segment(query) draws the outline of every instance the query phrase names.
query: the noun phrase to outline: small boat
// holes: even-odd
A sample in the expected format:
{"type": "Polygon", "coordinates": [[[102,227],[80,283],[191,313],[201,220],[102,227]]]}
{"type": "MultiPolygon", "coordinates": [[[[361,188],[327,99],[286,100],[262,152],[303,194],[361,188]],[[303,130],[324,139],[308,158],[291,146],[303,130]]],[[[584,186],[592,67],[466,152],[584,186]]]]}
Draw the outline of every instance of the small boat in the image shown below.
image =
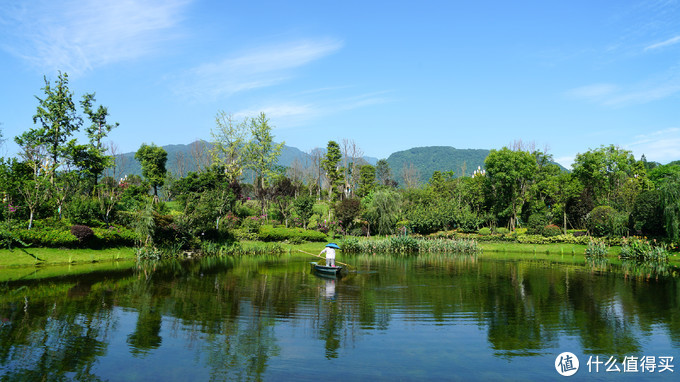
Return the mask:
{"type": "Polygon", "coordinates": [[[316,262],[310,262],[312,269],[321,274],[330,275],[338,275],[339,277],[341,270],[344,268],[341,266],[332,267],[328,266],[320,265],[316,262]]]}

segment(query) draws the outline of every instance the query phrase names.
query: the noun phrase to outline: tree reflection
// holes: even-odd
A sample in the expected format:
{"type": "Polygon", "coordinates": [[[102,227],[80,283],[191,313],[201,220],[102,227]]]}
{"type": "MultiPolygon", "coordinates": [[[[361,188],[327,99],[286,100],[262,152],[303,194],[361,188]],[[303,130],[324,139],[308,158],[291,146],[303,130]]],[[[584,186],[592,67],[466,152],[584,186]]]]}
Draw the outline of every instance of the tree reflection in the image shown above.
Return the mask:
{"type": "Polygon", "coordinates": [[[472,317],[485,334],[492,352],[499,357],[533,356],[555,349],[564,335],[578,337],[584,353],[624,356],[644,352],[644,335],[664,329],[675,347],[680,349],[680,282],[671,274],[645,277],[652,270],[604,263],[559,265],[547,260],[433,255],[416,257],[357,256],[353,260],[360,272],[340,280],[320,279],[310,274],[306,262],[274,257],[213,258],[200,261],[140,264],[132,273],[87,280],[62,279],[3,286],[0,291],[0,368],[3,380],[65,379],[97,380],[97,361],[107,358],[112,336],[124,336],[130,357],[145,358],[176,340],[195,352],[193,366],[207,371],[212,379],[265,379],[270,362],[282,353],[278,330],[282,325],[310,328],[295,333],[313,339],[328,360],[340,358],[342,348],[351,348],[356,341],[370,341],[363,333],[393,330],[393,322],[428,323],[445,326],[459,323],[459,317],[472,317]],[[135,323],[127,333],[119,333],[120,310],[133,313],[135,323]]]}

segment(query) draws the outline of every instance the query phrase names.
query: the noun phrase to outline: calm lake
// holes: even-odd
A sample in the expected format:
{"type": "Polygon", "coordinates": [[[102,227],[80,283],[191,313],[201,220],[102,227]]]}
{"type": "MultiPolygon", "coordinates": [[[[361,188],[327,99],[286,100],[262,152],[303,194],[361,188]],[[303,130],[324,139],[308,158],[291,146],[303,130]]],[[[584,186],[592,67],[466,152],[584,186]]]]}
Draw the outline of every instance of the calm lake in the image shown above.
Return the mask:
{"type": "Polygon", "coordinates": [[[655,276],[650,270],[604,263],[590,264],[569,256],[483,254],[478,256],[430,255],[417,257],[355,256],[341,259],[356,266],[356,270],[337,280],[316,276],[309,267],[310,258],[288,255],[233,258],[212,258],[193,261],[139,264],[133,267],[118,266],[91,275],[53,278],[39,281],[13,281],[0,283],[0,380],[156,380],[160,381],[257,380],[338,380],[547,380],[562,379],[555,366],[566,372],[575,370],[575,359],[558,355],[569,351],[579,360],[579,369],[570,380],[677,380],[680,373],[680,279],[667,269],[655,276]]]}

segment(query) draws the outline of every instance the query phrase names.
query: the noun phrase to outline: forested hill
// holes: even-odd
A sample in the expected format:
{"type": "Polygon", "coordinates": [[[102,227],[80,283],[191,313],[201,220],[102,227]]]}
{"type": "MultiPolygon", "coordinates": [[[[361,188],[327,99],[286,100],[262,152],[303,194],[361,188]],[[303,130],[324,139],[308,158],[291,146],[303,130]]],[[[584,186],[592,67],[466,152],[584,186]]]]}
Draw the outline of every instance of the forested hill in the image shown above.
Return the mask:
{"type": "MultiPolygon", "coordinates": [[[[434,171],[453,171],[455,176],[469,176],[479,167],[484,168],[484,162],[490,151],[486,149],[458,149],[448,146],[432,146],[430,147],[419,147],[393,153],[387,159],[394,178],[401,186],[405,186],[404,172],[410,170],[415,176],[419,184],[427,183],[434,171]]],[[[182,144],[162,146],[168,154],[167,169],[172,173],[178,176],[183,176],[201,166],[205,166],[209,160],[209,143],[204,141],[197,141],[190,144],[182,144]]],[[[294,147],[284,145],[279,160],[279,166],[290,167],[296,159],[303,168],[311,165],[312,160],[310,155],[294,147]]],[[[141,175],[141,166],[134,158],[135,152],[117,155],[116,160],[117,169],[116,176],[122,176],[128,174],[141,175]]],[[[377,162],[377,158],[363,157],[367,162],[373,165],[377,162]]]]}
{"type": "Polygon", "coordinates": [[[479,167],[484,168],[484,162],[490,151],[486,149],[458,149],[448,146],[433,146],[429,147],[419,147],[393,153],[388,157],[387,161],[392,171],[393,175],[400,185],[404,185],[404,171],[409,171],[412,165],[415,170],[417,178],[421,184],[427,182],[435,171],[453,171],[455,177],[464,176],[469,176],[479,167]]]}
{"type": "MultiPolygon", "coordinates": [[[[209,143],[204,141],[197,141],[190,144],[181,144],[162,146],[166,150],[168,157],[166,167],[173,174],[182,176],[191,171],[196,171],[198,167],[206,164],[209,159],[209,143]]],[[[135,152],[121,154],[116,156],[117,173],[122,174],[130,174],[141,175],[141,167],[138,161],[134,159],[135,152]]],[[[279,160],[279,165],[289,167],[297,158],[303,166],[308,159],[309,155],[296,148],[284,145],[279,160]]]]}
{"type": "MultiPolygon", "coordinates": [[[[162,146],[166,151],[168,156],[166,167],[171,173],[182,177],[191,171],[196,171],[199,166],[203,166],[209,161],[209,153],[210,143],[203,141],[197,141],[189,144],[181,144],[162,146]]],[[[297,148],[284,145],[280,155],[278,165],[285,167],[290,167],[297,159],[302,167],[308,167],[312,160],[311,156],[297,148]]],[[[117,176],[122,176],[128,174],[141,175],[141,167],[138,161],[134,159],[135,152],[121,154],[116,156],[117,176]]],[[[377,158],[367,157],[363,157],[367,162],[373,165],[377,163],[377,158]]]]}

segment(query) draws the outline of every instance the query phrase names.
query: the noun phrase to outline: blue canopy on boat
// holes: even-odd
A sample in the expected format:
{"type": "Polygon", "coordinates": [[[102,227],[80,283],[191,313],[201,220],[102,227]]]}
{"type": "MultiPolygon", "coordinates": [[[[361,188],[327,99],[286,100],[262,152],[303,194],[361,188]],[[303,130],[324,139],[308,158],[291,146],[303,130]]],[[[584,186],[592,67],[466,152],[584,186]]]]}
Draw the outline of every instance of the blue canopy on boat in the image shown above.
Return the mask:
{"type": "Polygon", "coordinates": [[[340,248],[337,244],[333,243],[330,243],[325,246],[326,247],[330,247],[336,249],[340,249],[340,248]]]}

